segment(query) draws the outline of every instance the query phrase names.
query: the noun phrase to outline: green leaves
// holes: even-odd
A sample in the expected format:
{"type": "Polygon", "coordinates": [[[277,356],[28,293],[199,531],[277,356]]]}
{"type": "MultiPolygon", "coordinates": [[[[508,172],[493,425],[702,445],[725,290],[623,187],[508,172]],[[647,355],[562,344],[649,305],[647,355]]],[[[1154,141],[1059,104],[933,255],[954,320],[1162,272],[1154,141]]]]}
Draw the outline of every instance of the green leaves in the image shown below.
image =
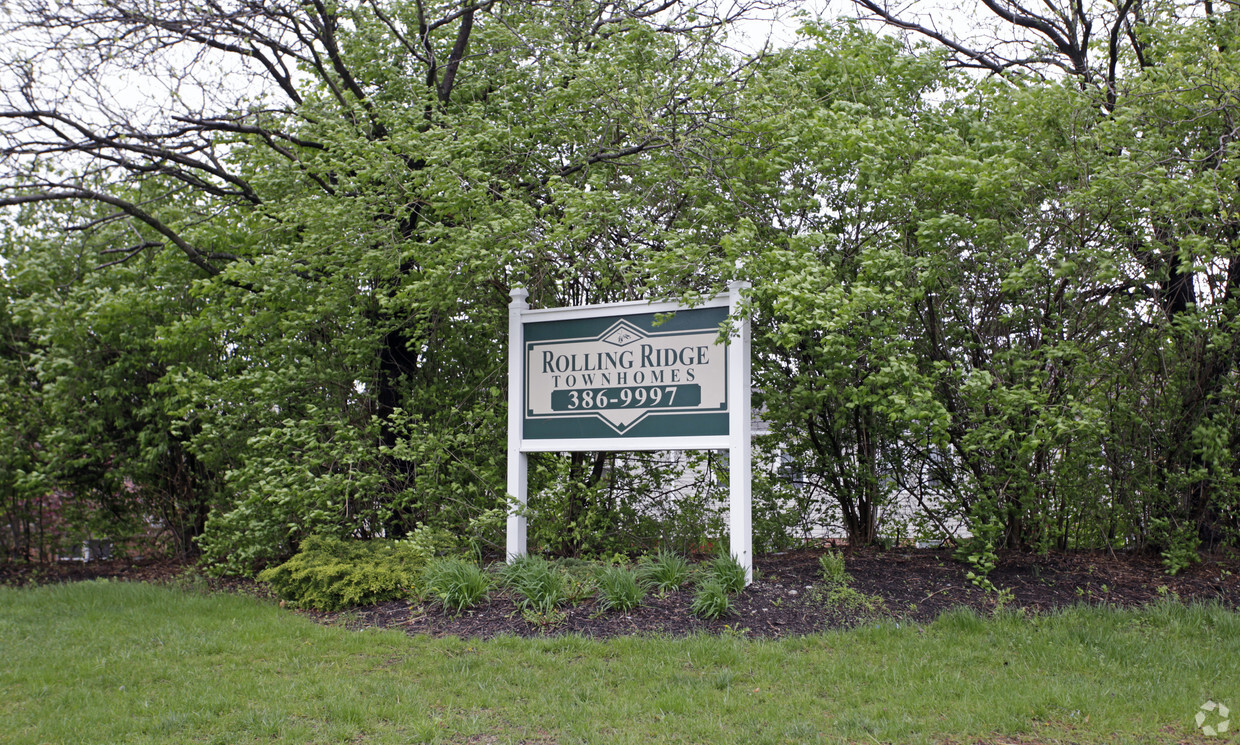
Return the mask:
{"type": "Polygon", "coordinates": [[[408,596],[417,586],[430,557],[417,544],[395,541],[346,541],[324,536],[308,536],[297,553],[288,560],[259,573],[258,580],[269,583],[276,595],[298,607],[329,611],[358,607],[408,596]]]}
{"type": "MultiPolygon", "coordinates": [[[[135,533],[154,515],[183,552],[198,547],[224,571],[247,571],[284,558],[308,534],[396,537],[424,523],[469,536],[478,550],[499,545],[494,511],[504,505],[506,303],[513,285],[528,287],[534,307],[652,298],[704,298],[735,277],[751,281],[756,397],[767,425],[756,520],[772,547],[792,540],[779,531],[844,532],[857,544],[883,539],[884,516],[910,513],[919,530],[985,529],[995,520],[1014,545],[1140,545],[1153,516],[1195,525],[1209,541],[1233,540],[1236,491],[1238,193],[1231,120],[1240,80],[1234,20],[1150,22],[1148,64],[1124,68],[1111,93],[1063,82],[974,80],[945,71],[942,55],[843,24],[808,23],[804,45],[740,64],[706,32],[658,30],[612,3],[493,3],[464,16],[456,3],[380,3],[330,13],[305,5],[300,74],[271,89],[288,100],[239,102],[162,152],[125,151],[129,170],[54,174],[148,211],[154,221],[63,203],[27,208],[6,233],[3,393],[6,509],[53,485],[106,521],[77,527],[135,533]],[[212,271],[187,262],[182,242],[202,252],[212,271]]],[[[547,454],[532,460],[532,539],[567,552],[609,553],[642,542],[700,543],[722,520],[705,479],[655,508],[645,498],[686,465],[547,454]]],[[[116,142],[168,143],[116,121],[116,142]]]]}

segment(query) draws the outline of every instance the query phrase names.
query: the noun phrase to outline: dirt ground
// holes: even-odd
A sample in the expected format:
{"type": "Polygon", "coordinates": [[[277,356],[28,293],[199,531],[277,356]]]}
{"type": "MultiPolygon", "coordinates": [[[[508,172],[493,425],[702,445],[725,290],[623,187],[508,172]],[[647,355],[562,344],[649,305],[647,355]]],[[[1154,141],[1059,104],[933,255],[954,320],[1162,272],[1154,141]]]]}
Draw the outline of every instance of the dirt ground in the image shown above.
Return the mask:
{"type": "MultiPolygon", "coordinates": [[[[968,606],[982,612],[993,611],[999,598],[974,586],[965,576],[969,567],[953,559],[949,549],[846,550],[846,567],[854,593],[832,595],[819,577],[819,548],[757,557],[755,582],[735,599],[734,614],[714,621],[692,616],[693,588],[646,596],[643,604],[629,613],[602,612],[594,599],[563,608],[552,618],[525,618],[507,592],[493,589],[489,601],[463,614],[446,613],[437,605],[414,600],[396,601],[334,613],[302,612],[324,623],[342,624],[352,628],[383,627],[418,634],[487,638],[499,635],[531,636],[574,633],[597,637],[645,633],[677,635],[696,633],[732,633],[755,637],[777,637],[850,627],[886,618],[902,622],[928,622],[955,606],[968,606]]],[[[1095,552],[1070,552],[1045,555],[1005,553],[989,577],[998,589],[1011,591],[1006,607],[1036,613],[1078,603],[1134,607],[1169,597],[1187,601],[1217,601],[1234,608],[1240,605],[1240,558],[1212,556],[1174,576],[1167,575],[1157,557],[1095,552]]],[[[112,561],[35,566],[0,565],[0,584],[17,585],[103,578],[178,584],[189,587],[267,595],[264,587],[247,580],[207,580],[195,569],[173,561],[137,562],[112,561]]]]}

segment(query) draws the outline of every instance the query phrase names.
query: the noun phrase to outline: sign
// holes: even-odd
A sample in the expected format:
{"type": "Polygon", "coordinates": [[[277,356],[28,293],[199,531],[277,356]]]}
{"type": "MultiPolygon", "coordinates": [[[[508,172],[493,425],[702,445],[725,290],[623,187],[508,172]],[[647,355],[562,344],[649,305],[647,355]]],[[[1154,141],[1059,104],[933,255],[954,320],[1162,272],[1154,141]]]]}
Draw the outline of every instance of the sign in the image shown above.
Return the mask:
{"type": "Polygon", "coordinates": [[[670,316],[651,313],[621,315],[572,320],[526,321],[524,364],[525,396],[523,431],[524,439],[637,437],[675,434],[728,434],[727,345],[720,343],[720,326],[727,321],[727,307],[683,309],[670,316]]]}
{"type": "Polygon", "coordinates": [[[719,449],[728,451],[730,551],[747,571],[747,582],[752,580],[750,351],[749,323],[745,318],[727,327],[739,304],[744,283],[732,283],[728,293],[693,308],[674,303],[623,303],[566,308],[530,310],[525,289],[513,289],[509,313],[509,348],[508,490],[511,498],[508,520],[507,554],[510,561],[527,553],[528,452],[719,449]]]}

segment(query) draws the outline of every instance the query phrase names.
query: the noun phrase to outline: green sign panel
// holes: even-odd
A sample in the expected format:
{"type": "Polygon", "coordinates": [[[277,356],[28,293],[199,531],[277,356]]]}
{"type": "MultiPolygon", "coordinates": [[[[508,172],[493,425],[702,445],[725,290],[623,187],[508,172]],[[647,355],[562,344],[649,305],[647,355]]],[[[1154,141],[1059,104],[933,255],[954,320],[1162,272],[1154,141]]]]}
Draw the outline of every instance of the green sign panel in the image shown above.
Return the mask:
{"type": "Polygon", "coordinates": [[[719,343],[720,328],[729,315],[726,306],[679,310],[672,315],[651,313],[541,321],[524,320],[524,439],[575,439],[677,437],[728,434],[727,346],[719,343]]]}

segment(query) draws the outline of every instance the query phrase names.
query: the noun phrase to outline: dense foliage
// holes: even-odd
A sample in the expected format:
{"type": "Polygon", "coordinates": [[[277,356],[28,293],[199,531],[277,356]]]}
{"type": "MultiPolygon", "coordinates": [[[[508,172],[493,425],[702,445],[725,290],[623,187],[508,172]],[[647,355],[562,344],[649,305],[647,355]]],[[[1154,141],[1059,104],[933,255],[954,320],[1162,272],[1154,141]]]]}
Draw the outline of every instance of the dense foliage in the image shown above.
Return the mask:
{"type": "MultiPolygon", "coordinates": [[[[1172,567],[1240,539],[1240,173],[1233,157],[1240,70],[1236,12],[1124,14],[1132,42],[1054,73],[994,63],[987,78],[960,75],[945,52],[900,43],[848,23],[807,25],[798,47],[744,59],[725,44],[730,21],[697,2],[387,2],[350,5],[183,4],[16,4],[6,22],[0,133],[3,279],[0,306],[0,548],[7,558],[47,559],[94,535],[134,549],[198,553],[222,571],[249,572],[291,557],[308,536],[398,539],[422,525],[465,538],[460,547],[486,552],[503,543],[506,303],[512,286],[528,287],[534,307],[654,297],[701,298],[736,277],[752,282],[756,395],[769,432],[760,438],[754,522],[758,547],[775,548],[824,531],[862,543],[972,535],[980,557],[999,547],[1155,547],[1172,567]],[[121,78],[173,94],[126,108],[111,105],[121,78]]],[[[711,453],[682,459],[583,453],[532,458],[531,542],[555,552],[605,554],[657,545],[709,551],[721,533],[725,469],[711,453]]]]}
{"type": "Polygon", "coordinates": [[[421,586],[424,573],[435,559],[433,548],[426,541],[408,540],[397,541],[378,539],[366,541],[344,541],[334,538],[313,535],[304,540],[296,554],[279,565],[269,567],[258,574],[259,579],[269,584],[276,595],[298,607],[330,611],[373,604],[387,600],[403,598],[421,586]]]}

